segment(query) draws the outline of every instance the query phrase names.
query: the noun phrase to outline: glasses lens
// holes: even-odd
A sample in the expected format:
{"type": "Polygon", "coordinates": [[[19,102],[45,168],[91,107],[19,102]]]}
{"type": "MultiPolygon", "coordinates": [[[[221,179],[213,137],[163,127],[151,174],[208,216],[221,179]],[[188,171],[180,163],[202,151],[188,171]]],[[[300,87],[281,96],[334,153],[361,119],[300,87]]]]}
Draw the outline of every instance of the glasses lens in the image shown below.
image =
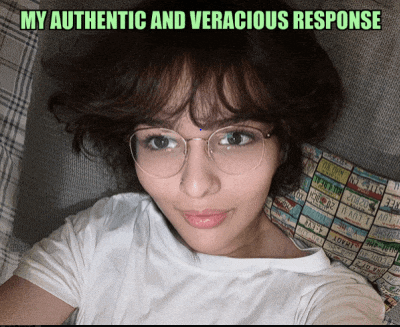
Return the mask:
{"type": "Polygon", "coordinates": [[[131,138],[130,145],[132,154],[135,161],[140,168],[149,174],[161,178],[165,178],[170,177],[178,173],[185,161],[185,141],[180,135],[171,130],[156,128],[138,130],[131,138]]]}
{"type": "MultiPolygon", "coordinates": [[[[137,131],[132,136],[130,142],[131,152],[136,163],[142,170],[155,177],[162,178],[167,178],[173,176],[179,172],[185,162],[186,150],[185,140],[177,133],[171,130],[159,128],[150,128],[137,131]]],[[[219,169],[228,174],[235,175],[240,175],[257,167],[260,163],[264,154],[264,138],[261,131],[252,127],[240,126],[231,126],[216,131],[210,137],[208,143],[210,155],[219,169]]]]}
{"type": "Polygon", "coordinates": [[[242,174],[257,167],[260,163],[262,159],[264,151],[264,138],[262,132],[254,128],[242,126],[233,126],[221,129],[212,134],[209,140],[209,150],[212,157],[219,169],[228,174],[237,175],[242,174]]]}

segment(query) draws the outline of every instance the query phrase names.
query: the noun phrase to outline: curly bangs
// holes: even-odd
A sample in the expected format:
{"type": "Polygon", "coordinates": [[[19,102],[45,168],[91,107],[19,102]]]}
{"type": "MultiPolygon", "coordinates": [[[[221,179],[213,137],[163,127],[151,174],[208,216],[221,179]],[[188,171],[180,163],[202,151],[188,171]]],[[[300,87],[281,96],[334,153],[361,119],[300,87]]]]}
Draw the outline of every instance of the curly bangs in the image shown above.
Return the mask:
{"type": "MultiPolygon", "coordinates": [[[[211,129],[223,122],[252,120],[274,125],[274,131],[286,152],[286,160],[279,168],[273,180],[270,192],[275,195],[290,192],[299,187],[302,168],[300,144],[320,142],[336,118],[342,103],[342,88],[340,79],[327,54],[318,44],[310,31],[289,29],[285,30],[193,30],[188,28],[181,30],[118,30],[94,34],[89,37],[94,45],[83,57],[63,52],[42,63],[47,73],[59,82],[61,90],[49,99],[49,108],[61,122],[65,122],[67,131],[74,134],[73,149],[79,153],[87,140],[104,158],[117,174],[121,190],[144,192],[137,179],[127,140],[139,124],[156,125],[161,123],[173,126],[184,113],[188,113],[194,124],[205,129],[211,129]]],[[[180,1],[165,2],[158,1],[144,1],[144,5],[134,9],[157,10],[219,10],[286,10],[291,14],[291,9],[280,1],[253,1],[242,8],[233,1],[180,1]]]]}

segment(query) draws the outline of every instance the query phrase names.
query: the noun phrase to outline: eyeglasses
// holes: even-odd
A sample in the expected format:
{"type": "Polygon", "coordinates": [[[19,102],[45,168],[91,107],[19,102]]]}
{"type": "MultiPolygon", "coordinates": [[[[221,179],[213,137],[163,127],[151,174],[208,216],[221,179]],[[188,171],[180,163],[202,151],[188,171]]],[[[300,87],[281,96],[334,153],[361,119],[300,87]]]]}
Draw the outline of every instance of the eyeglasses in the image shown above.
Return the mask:
{"type": "Polygon", "coordinates": [[[182,168],[186,162],[188,151],[188,143],[191,141],[205,141],[207,144],[207,154],[215,163],[218,168],[225,173],[231,175],[238,175],[243,174],[259,166],[264,155],[265,148],[264,144],[264,140],[270,138],[272,134],[268,133],[264,138],[262,131],[256,128],[238,125],[222,128],[212,133],[207,139],[199,138],[185,139],[178,133],[172,130],[161,128],[145,128],[137,130],[130,138],[130,147],[133,158],[136,164],[144,171],[150,175],[157,178],[168,178],[177,174],[182,168]]]}

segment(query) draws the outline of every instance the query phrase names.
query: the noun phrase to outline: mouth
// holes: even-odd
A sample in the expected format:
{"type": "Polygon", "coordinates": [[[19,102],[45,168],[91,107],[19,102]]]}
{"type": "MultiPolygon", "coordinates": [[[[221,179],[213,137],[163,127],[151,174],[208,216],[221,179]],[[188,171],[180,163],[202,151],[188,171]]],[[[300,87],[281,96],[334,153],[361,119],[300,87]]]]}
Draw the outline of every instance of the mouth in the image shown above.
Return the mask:
{"type": "Polygon", "coordinates": [[[210,229],[216,227],[222,223],[227,217],[228,211],[220,210],[206,209],[202,211],[183,211],[183,215],[187,222],[193,227],[200,229],[210,229]]]}

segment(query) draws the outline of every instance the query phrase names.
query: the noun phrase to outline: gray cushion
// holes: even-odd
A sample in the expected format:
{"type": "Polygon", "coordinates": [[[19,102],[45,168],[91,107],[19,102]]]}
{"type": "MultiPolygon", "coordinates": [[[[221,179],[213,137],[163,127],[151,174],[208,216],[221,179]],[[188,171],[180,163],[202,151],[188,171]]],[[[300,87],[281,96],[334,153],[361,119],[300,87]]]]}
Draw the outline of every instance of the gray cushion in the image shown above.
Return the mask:
{"type": "MultiPolygon", "coordinates": [[[[14,224],[14,235],[31,244],[37,242],[62,224],[66,216],[70,215],[91,205],[100,197],[113,193],[116,186],[111,174],[100,160],[90,160],[82,155],[78,156],[71,152],[71,135],[64,132],[63,128],[47,110],[47,97],[55,90],[54,83],[41,73],[40,65],[36,65],[35,75],[40,77],[34,80],[32,100],[27,119],[25,149],[19,187],[19,193],[16,218],[14,224]]],[[[43,45],[39,50],[38,58],[43,51],[43,45]]],[[[42,45],[48,40],[42,40],[42,45]]]]}
{"type": "Polygon", "coordinates": [[[341,74],[347,97],[342,117],[323,145],[330,151],[362,167],[379,175],[396,180],[400,180],[400,44],[399,40],[400,30],[400,1],[394,0],[379,1],[367,0],[352,2],[348,1],[288,0],[300,9],[345,10],[365,9],[374,10],[382,10],[381,24],[383,30],[357,31],[343,31],[335,29],[316,32],[317,37],[322,46],[327,50],[329,55],[341,74]]]}
{"type": "MultiPolygon", "coordinates": [[[[15,236],[30,244],[35,243],[63,224],[65,217],[94,204],[99,198],[118,193],[117,185],[110,171],[100,159],[93,158],[89,159],[83,155],[76,156],[71,150],[71,136],[64,132],[63,128],[47,110],[48,97],[57,89],[51,79],[42,72],[41,66],[37,60],[34,68],[35,78],[33,84],[32,98],[27,120],[25,148],[19,187],[19,193],[16,217],[14,224],[14,232],[15,236]]],[[[137,1],[120,0],[111,2],[107,1],[49,0],[43,0],[40,4],[40,9],[122,9],[132,7],[137,1]]],[[[54,54],[60,47],[64,48],[73,47],[77,36],[77,31],[52,31],[48,29],[40,32],[40,40],[37,58],[54,54]]]]}

